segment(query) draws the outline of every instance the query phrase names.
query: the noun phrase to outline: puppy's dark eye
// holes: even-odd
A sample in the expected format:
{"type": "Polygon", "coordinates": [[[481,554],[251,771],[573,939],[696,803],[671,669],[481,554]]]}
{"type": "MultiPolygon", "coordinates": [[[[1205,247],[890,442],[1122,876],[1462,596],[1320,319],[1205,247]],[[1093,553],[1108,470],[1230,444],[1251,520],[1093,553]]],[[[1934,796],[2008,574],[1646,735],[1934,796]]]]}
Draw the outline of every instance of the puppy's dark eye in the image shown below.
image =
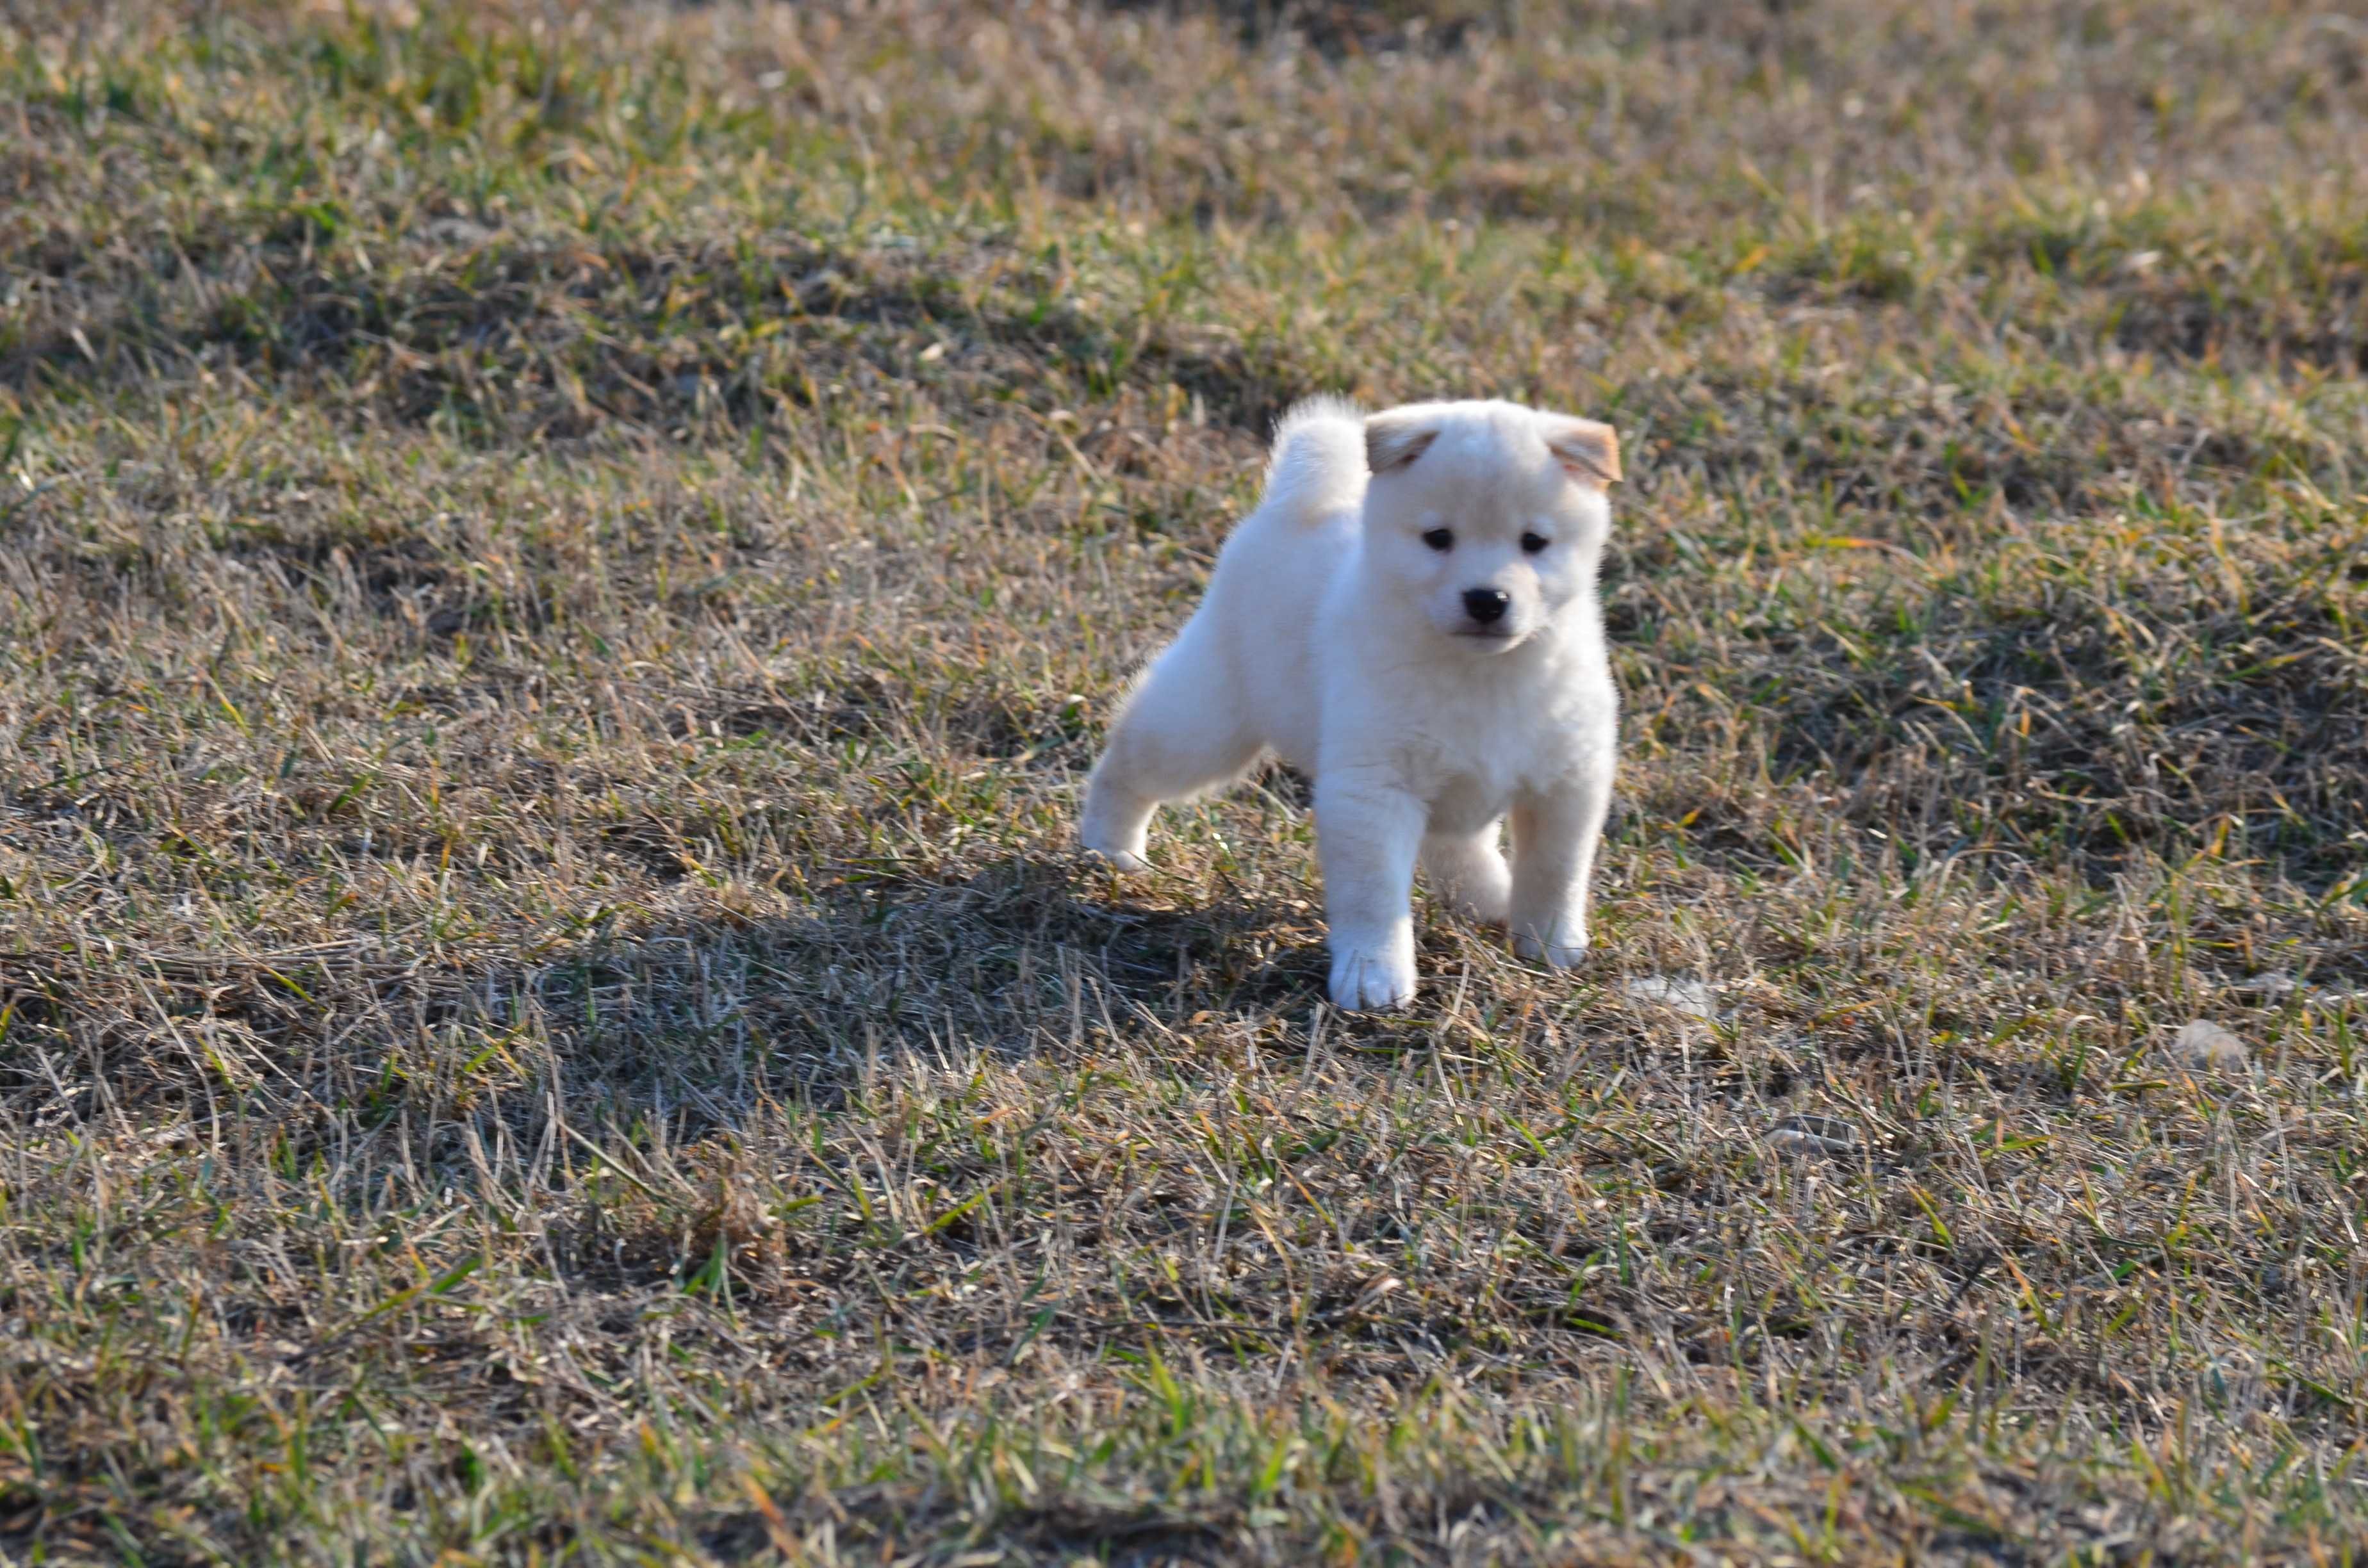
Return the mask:
{"type": "Polygon", "coordinates": [[[1533,532],[1523,533],[1520,541],[1520,545],[1525,553],[1535,554],[1542,552],[1548,548],[1550,541],[1544,537],[1533,532]]]}
{"type": "Polygon", "coordinates": [[[1443,552],[1452,549],[1453,542],[1453,533],[1449,529],[1442,527],[1426,531],[1420,536],[1423,542],[1432,550],[1443,552]]]}

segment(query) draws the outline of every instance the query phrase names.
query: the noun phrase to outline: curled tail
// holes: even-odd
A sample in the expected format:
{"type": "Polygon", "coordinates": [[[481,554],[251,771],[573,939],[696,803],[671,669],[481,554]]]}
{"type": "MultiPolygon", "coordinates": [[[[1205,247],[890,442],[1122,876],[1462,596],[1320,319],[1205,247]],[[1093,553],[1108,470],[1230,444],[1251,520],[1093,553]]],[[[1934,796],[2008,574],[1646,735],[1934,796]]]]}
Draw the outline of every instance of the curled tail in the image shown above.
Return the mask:
{"type": "Polygon", "coordinates": [[[1317,397],[1295,404],[1282,416],[1274,437],[1261,506],[1306,519],[1360,505],[1367,482],[1367,464],[1363,414],[1351,403],[1338,398],[1317,397]]]}

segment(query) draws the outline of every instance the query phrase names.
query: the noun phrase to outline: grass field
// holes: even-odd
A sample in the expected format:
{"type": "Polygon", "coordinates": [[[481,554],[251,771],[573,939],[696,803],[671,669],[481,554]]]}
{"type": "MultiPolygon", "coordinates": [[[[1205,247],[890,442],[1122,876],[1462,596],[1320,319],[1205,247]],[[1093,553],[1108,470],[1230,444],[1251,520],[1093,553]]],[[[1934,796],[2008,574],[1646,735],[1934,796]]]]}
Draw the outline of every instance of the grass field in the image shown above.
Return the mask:
{"type": "Polygon", "coordinates": [[[367,7],[22,0],[0,9],[0,1559],[16,1563],[2085,1562],[2342,1561],[2368,1525],[2368,23],[2319,5],[2060,0],[1209,5],[367,7]],[[1121,884],[1072,850],[1077,793],[1121,679],[1186,613],[1283,405],[1310,392],[1508,395],[1615,421],[1628,462],[1606,581],[1626,746],[1589,967],[1556,976],[1435,912],[1419,915],[1423,995],[1401,1019],[1330,1012],[1303,788],[1281,774],[1162,819],[1151,880],[1121,884]]]}

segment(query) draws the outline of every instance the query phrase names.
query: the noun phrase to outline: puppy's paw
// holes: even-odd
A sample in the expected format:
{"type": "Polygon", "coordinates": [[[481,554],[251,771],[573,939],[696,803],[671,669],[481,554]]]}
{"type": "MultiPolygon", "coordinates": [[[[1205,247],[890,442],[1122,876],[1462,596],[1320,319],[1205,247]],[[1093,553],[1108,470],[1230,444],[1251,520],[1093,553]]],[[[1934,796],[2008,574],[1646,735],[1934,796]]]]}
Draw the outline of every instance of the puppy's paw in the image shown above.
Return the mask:
{"type": "Polygon", "coordinates": [[[1511,897],[1511,875],[1504,856],[1493,844],[1485,842],[1432,840],[1426,843],[1423,860],[1433,889],[1460,915],[1483,926],[1504,926],[1508,918],[1511,897]]]}
{"type": "Polygon", "coordinates": [[[1508,922],[1509,912],[1509,876],[1501,876],[1492,883],[1485,881],[1476,887],[1459,886],[1452,895],[1455,907],[1464,916],[1477,925],[1500,927],[1508,922]]]}
{"type": "Polygon", "coordinates": [[[1416,989],[1416,973],[1411,953],[1386,948],[1350,947],[1336,949],[1330,971],[1329,994],[1333,1005],[1348,1010],[1395,1010],[1411,1004],[1416,989]]]}
{"type": "Polygon", "coordinates": [[[1576,940],[1559,939],[1545,942],[1529,931],[1515,936],[1513,946],[1517,955],[1526,960],[1544,962],[1548,967],[1559,970],[1574,968],[1583,961],[1588,952],[1588,943],[1583,933],[1577,935],[1576,940]]]}
{"type": "Polygon", "coordinates": [[[1087,854],[1102,861],[1116,871],[1124,874],[1141,874],[1152,870],[1151,863],[1139,852],[1116,846],[1106,846],[1087,840],[1081,845],[1087,854]]]}

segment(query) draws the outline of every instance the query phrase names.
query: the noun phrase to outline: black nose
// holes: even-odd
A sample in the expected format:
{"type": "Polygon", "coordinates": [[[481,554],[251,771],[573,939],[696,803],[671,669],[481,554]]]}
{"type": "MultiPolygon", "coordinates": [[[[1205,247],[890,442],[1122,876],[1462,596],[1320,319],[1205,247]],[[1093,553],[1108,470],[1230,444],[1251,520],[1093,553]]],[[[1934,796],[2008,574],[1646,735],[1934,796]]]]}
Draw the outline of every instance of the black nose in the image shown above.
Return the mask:
{"type": "Polygon", "coordinates": [[[1502,619],[1509,606],[1509,595],[1503,590],[1495,588],[1472,588],[1463,594],[1463,605],[1470,619],[1481,624],[1491,624],[1502,619]]]}

